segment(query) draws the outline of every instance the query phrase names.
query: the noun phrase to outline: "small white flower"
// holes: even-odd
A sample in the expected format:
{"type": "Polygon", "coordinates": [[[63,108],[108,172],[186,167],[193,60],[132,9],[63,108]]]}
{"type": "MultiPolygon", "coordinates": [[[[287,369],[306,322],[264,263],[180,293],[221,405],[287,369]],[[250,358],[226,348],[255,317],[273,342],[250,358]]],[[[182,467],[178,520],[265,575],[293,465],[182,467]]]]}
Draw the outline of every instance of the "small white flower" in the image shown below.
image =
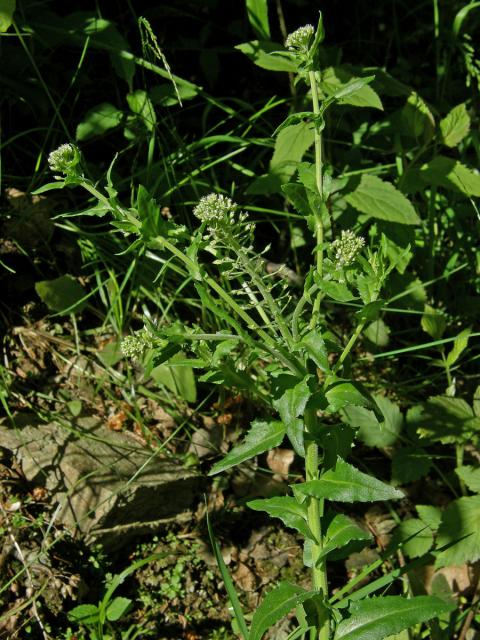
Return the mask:
{"type": "Polygon", "coordinates": [[[341,231],[341,237],[332,242],[331,247],[337,267],[345,267],[351,265],[354,261],[357,255],[361,250],[365,244],[364,238],[360,236],[356,236],[351,230],[341,231]]]}
{"type": "Polygon", "coordinates": [[[53,172],[63,173],[66,174],[71,173],[80,162],[81,158],[79,149],[74,145],[69,143],[65,143],[49,154],[48,161],[50,168],[53,172]]]}
{"type": "Polygon", "coordinates": [[[134,360],[139,359],[145,350],[154,346],[154,342],[153,337],[146,329],[142,329],[134,334],[126,337],[122,340],[121,349],[124,355],[134,360]]]}
{"type": "Polygon", "coordinates": [[[298,50],[303,53],[307,53],[308,51],[311,39],[313,37],[315,30],[311,23],[301,27],[287,36],[285,43],[286,48],[292,51],[298,50]]]}
{"type": "Polygon", "coordinates": [[[233,216],[238,206],[229,198],[223,195],[212,193],[204,197],[203,196],[193,211],[194,215],[203,222],[214,223],[229,217],[233,216]]]}

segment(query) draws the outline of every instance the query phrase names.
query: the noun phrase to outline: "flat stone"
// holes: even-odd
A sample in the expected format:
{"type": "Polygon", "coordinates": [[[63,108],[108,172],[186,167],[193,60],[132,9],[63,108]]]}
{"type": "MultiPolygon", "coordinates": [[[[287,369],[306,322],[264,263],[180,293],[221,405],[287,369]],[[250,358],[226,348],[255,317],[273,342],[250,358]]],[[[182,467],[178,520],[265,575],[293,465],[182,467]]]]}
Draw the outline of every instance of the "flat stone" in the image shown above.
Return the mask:
{"type": "Polygon", "coordinates": [[[184,468],[138,442],[129,432],[112,432],[98,418],[86,417],[64,422],[40,423],[35,415],[20,414],[15,417],[15,427],[5,420],[0,423],[0,445],[13,453],[28,481],[47,488],[52,502],[60,505],[56,520],[69,528],[73,534],[81,535],[87,543],[100,542],[109,548],[121,546],[135,536],[157,530],[162,525],[175,520],[185,521],[192,517],[191,509],[196,494],[201,490],[202,480],[193,470],[184,468]]]}

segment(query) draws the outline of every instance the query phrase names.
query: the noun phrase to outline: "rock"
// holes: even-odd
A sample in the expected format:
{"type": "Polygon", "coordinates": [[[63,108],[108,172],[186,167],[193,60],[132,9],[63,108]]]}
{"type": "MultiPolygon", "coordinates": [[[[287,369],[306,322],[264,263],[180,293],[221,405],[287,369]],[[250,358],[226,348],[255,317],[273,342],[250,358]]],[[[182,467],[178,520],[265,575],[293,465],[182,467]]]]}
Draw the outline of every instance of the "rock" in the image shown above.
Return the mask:
{"type": "Polygon", "coordinates": [[[86,417],[63,423],[57,422],[42,424],[35,415],[20,414],[15,417],[15,428],[5,421],[0,424],[0,446],[12,451],[28,481],[46,487],[53,501],[60,505],[56,521],[65,525],[75,534],[84,536],[87,543],[100,542],[109,548],[119,548],[134,536],[156,530],[163,524],[175,520],[186,521],[192,516],[190,509],[196,493],[201,489],[201,478],[190,469],[186,469],[142,445],[129,432],[111,432],[98,418],[86,417]]]}

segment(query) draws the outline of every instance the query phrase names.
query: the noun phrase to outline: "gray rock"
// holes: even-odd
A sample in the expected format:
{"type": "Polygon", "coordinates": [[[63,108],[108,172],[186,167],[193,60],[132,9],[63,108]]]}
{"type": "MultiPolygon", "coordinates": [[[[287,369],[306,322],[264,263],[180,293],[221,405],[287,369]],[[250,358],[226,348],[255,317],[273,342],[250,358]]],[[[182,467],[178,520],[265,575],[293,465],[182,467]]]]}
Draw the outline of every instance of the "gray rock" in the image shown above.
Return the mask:
{"type": "Polygon", "coordinates": [[[60,504],[57,520],[68,527],[75,534],[82,535],[88,543],[100,542],[109,548],[122,546],[134,536],[156,530],[163,524],[176,520],[189,520],[194,496],[201,489],[202,479],[192,471],[165,458],[138,442],[132,434],[125,432],[112,432],[97,419],[89,417],[66,422],[40,423],[34,415],[16,415],[15,427],[5,421],[0,424],[0,446],[12,451],[28,481],[47,488],[51,501],[60,504]]]}

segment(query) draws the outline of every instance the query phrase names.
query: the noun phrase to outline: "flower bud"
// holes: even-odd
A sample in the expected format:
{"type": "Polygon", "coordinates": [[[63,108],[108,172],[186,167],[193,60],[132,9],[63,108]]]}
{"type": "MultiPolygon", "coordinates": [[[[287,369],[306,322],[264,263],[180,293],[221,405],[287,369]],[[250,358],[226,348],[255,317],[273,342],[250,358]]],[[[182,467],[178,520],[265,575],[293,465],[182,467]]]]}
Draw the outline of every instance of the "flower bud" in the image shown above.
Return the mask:
{"type": "Polygon", "coordinates": [[[79,149],[74,145],[69,143],[65,143],[49,154],[48,161],[50,168],[53,172],[61,173],[67,175],[77,173],[77,167],[81,161],[81,157],[79,149]]]}
{"type": "Polygon", "coordinates": [[[285,43],[286,48],[292,51],[297,51],[301,53],[307,53],[309,49],[310,43],[315,31],[314,27],[310,24],[301,27],[287,36],[285,43]]]}

